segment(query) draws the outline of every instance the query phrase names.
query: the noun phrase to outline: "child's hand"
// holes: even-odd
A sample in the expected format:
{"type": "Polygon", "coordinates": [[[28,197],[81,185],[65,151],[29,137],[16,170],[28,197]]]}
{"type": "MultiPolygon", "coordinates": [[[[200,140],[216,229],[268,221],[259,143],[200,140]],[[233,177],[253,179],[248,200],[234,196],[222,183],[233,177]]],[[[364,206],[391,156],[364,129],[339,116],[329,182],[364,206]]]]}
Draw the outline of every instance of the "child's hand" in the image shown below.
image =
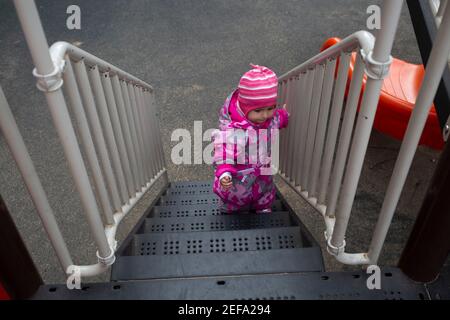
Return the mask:
{"type": "Polygon", "coordinates": [[[225,177],[220,180],[220,181],[222,188],[226,189],[225,190],[229,189],[232,185],[232,179],[228,176],[225,177]]]}
{"type": "Polygon", "coordinates": [[[288,116],[290,116],[290,114],[287,109],[286,104],[284,104],[282,108],[283,109],[287,112],[288,116]]]}

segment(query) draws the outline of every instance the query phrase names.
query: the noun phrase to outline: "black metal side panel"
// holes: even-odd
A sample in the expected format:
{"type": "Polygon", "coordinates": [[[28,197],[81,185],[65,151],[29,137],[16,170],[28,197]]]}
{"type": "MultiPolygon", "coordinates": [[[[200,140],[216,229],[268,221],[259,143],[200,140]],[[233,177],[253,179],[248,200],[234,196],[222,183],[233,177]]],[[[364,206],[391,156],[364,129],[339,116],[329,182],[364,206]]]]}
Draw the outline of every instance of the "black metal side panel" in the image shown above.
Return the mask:
{"type": "Polygon", "coordinates": [[[450,267],[445,267],[441,272],[439,276],[434,282],[427,284],[426,285],[427,288],[429,292],[430,298],[436,300],[450,300],[450,267]]]}
{"type": "MultiPolygon", "coordinates": [[[[437,32],[433,14],[429,5],[429,0],[407,0],[407,3],[420,51],[423,63],[426,67],[437,32]]],[[[450,114],[450,73],[448,67],[444,71],[443,77],[439,85],[437,93],[434,102],[441,129],[443,129],[450,114]]]]}
{"type": "Polygon", "coordinates": [[[221,252],[213,253],[168,255],[158,256],[153,255],[135,256],[126,256],[118,257],[112,270],[111,281],[126,280],[134,280],[189,277],[199,277],[221,275],[221,276],[230,275],[278,273],[307,272],[314,272],[323,271],[323,263],[320,248],[316,247],[309,248],[281,249],[274,250],[254,251],[221,252]]]}
{"type": "Polygon", "coordinates": [[[199,300],[213,299],[240,300],[289,300],[298,299],[321,300],[421,300],[429,299],[425,286],[413,282],[403,275],[399,269],[393,268],[382,269],[381,289],[368,290],[366,283],[368,275],[363,272],[346,272],[332,273],[318,272],[295,274],[221,277],[189,279],[160,280],[127,282],[118,282],[102,284],[91,284],[84,286],[84,290],[68,290],[64,285],[54,286],[50,285],[41,287],[33,299],[171,299],[182,300],[186,299],[199,300]]]}
{"type": "Polygon", "coordinates": [[[266,228],[287,227],[291,225],[288,212],[277,212],[279,213],[259,214],[229,215],[198,217],[186,217],[181,220],[178,218],[150,218],[146,219],[145,225],[143,233],[174,232],[218,231],[227,230],[259,229],[266,228]]]}

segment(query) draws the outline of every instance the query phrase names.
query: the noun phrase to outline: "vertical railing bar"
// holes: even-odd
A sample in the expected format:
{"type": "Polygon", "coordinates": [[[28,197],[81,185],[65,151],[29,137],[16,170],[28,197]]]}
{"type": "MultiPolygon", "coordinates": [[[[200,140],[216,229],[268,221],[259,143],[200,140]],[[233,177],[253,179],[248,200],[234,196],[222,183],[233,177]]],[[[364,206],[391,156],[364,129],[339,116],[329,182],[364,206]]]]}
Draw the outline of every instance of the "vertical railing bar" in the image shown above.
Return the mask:
{"type": "MultiPolygon", "coordinates": [[[[300,99],[301,97],[299,92],[301,80],[298,76],[293,76],[291,85],[292,87],[291,99],[292,99],[291,115],[290,117],[295,120],[291,123],[297,123],[298,119],[299,121],[300,99]]],[[[294,126],[291,131],[290,136],[290,141],[289,148],[287,151],[288,162],[288,166],[287,170],[290,181],[294,182],[295,158],[294,150],[297,144],[297,136],[298,138],[297,126],[294,126]]]]}
{"type": "MultiPolygon", "coordinates": [[[[291,126],[288,126],[285,131],[285,144],[282,161],[281,160],[283,173],[289,180],[288,172],[287,174],[288,160],[288,150],[290,142],[290,136],[291,126]]],[[[286,83],[285,96],[285,100],[286,108],[291,115],[294,111],[290,98],[291,92],[292,91],[291,84],[291,80],[287,78],[286,83]]]]}
{"type": "Polygon", "coordinates": [[[309,194],[311,189],[310,188],[311,186],[309,177],[310,177],[311,164],[313,155],[314,147],[316,136],[317,125],[319,114],[320,101],[322,93],[323,87],[323,83],[325,68],[325,64],[321,64],[316,67],[317,69],[314,83],[313,96],[311,104],[311,109],[308,128],[306,148],[305,149],[305,160],[303,164],[304,166],[304,182],[303,184],[309,194]]]}
{"type": "Polygon", "coordinates": [[[93,178],[95,185],[95,189],[99,197],[99,201],[103,211],[107,224],[114,224],[113,211],[104,179],[94,145],[93,140],[86,116],[83,107],[81,98],[75,78],[70,58],[66,56],[65,60],[66,64],[65,70],[63,77],[66,91],[69,98],[71,107],[79,129],[79,133],[89,165],[92,171],[93,178]]]}
{"type": "Polygon", "coordinates": [[[136,105],[133,93],[134,89],[133,88],[134,84],[130,82],[126,82],[126,89],[130,104],[130,108],[129,110],[132,121],[132,127],[134,130],[136,140],[135,141],[136,149],[138,158],[141,177],[141,187],[145,187],[147,178],[144,161],[144,150],[141,141],[138,122],[136,120],[137,118],[135,114],[136,110],[136,105]]]}
{"type": "Polygon", "coordinates": [[[298,181],[300,181],[300,186],[302,191],[307,191],[304,182],[306,173],[304,172],[306,159],[305,153],[306,149],[308,128],[311,110],[313,95],[314,83],[316,83],[318,78],[317,65],[316,67],[308,72],[309,76],[307,82],[304,107],[302,110],[302,122],[300,126],[301,127],[300,142],[299,150],[300,160],[298,164],[298,181]]]}
{"type": "Polygon", "coordinates": [[[142,107],[143,109],[142,102],[139,92],[139,87],[135,85],[134,92],[136,99],[136,103],[137,109],[136,109],[140,124],[144,148],[145,156],[145,162],[148,174],[147,178],[146,183],[148,183],[153,175],[150,158],[151,152],[149,141],[147,137],[147,127],[145,122],[143,118],[142,107]]]}
{"type": "Polygon", "coordinates": [[[139,99],[140,105],[139,111],[142,125],[143,131],[145,138],[144,142],[146,145],[148,156],[147,154],[148,160],[148,169],[150,173],[150,177],[149,180],[156,175],[156,170],[154,166],[153,155],[154,150],[153,145],[153,140],[151,135],[149,135],[149,124],[146,120],[146,114],[145,110],[146,108],[145,101],[142,94],[142,88],[138,87],[137,90],[137,95],[139,99]]]}
{"type": "Polygon", "coordinates": [[[155,156],[155,162],[157,169],[158,173],[164,166],[164,164],[162,152],[160,138],[160,133],[158,128],[156,125],[157,121],[156,120],[156,112],[152,109],[154,108],[152,99],[151,94],[147,90],[144,92],[144,96],[147,102],[147,108],[146,110],[147,114],[147,118],[150,126],[149,128],[152,136],[154,148],[155,156]]]}
{"type": "Polygon", "coordinates": [[[358,102],[360,97],[361,87],[363,81],[364,71],[364,62],[360,54],[358,52],[356,59],[355,67],[353,73],[346,105],[340,134],[335,163],[333,168],[330,182],[329,193],[327,204],[327,211],[328,215],[334,215],[344,172],[345,165],[347,157],[354,125],[358,102]]]}
{"type": "Polygon", "coordinates": [[[322,96],[321,98],[320,115],[318,124],[316,142],[314,148],[314,153],[312,162],[311,177],[311,185],[308,191],[311,197],[316,197],[316,192],[317,184],[319,177],[319,171],[320,169],[324,146],[326,132],[330,107],[334,78],[336,67],[336,59],[327,60],[322,96]]]}
{"type": "MultiPolygon", "coordinates": [[[[302,99],[303,97],[302,93],[304,88],[305,82],[305,74],[301,73],[296,81],[296,87],[295,85],[296,95],[295,112],[289,116],[292,119],[291,124],[293,123],[295,124],[300,123],[301,119],[301,112],[303,105],[302,99]]],[[[296,176],[295,174],[297,169],[297,165],[299,161],[299,153],[298,155],[299,146],[298,139],[299,141],[300,130],[299,126],[295,125],[293,129],[294,144],[292,148],[293,149],[287,152],[290,156],[290,169],[292,180],[295,186],[299,182],[295,180],[296,176]]]]}
{"type": "Polygon", "coordinates": [[[73,67],[79,90],[82,98],[83,106],[89,122],[95,146],[100,158],[101,165],[104,171],[106,183],[108,189],[110,193],[110,197],[112,204],[114,210],[120,212],[121,210],[121,205],[119,193],[115,176],[114,176],[112,167],[107,150],[106,145],[97,111],[95,105],[94,99],[89,82],[85,65],[83,60],[74,63],[73,67]]]}
{"type": "MultiPolygon", "coordinates": [[[[367,77],[367,80],[353,138],[341,194],[336,212],[336,221],[331,239],[329,241],[329,245],[338,248],[345,246],[345,236],[363,164],[372,128],[383,80],[383,76],[375,77],[367,77]]],[[[387,63],[382,69],[388,70],[389,64],[392,58],[390,55],[398,24],[400,17],[403,1],[392,1],[384,0],[382,10],[382,25],[376,40],[373,51],[370,58],[380,63],[387,63]]]]}
{"type": "Polygon", "coordinates": [[[118,153],[117,144],[114,135],[114,131],[112,127],[110,118],[106,102],[105,95],[100,78],[100,74],[97,66],[90,66],[88,74],[90,78],[95,99],[97,109],[100,115],[100,121],[102,126],[107,147],[114,171],[117,178],[116,180],[118,184],[119,193],[122,205],[129,201],[128,195],[128,191],[125,183],[125,179],[120,158],[118,153]]]}
{"type": "Polygon", "coordinates": [[[147,118],[150,124],[151,124],[150,131],[153,137],[154,143],[155,156],[156,156],[155,162],[157,169],[157,173],[164,168],[164,163],[162,151],[161,147],[162,143],[160,139],[159,127],[155,125],[157,124],[156,113],[153,109],[154,109],[152,97],[150,92],[147,89],[144,93],[144,96],[147,102],[147,118]]]}
{"type": "Polygon", "coordinates": [[[132,94],[134,99],[135,105],[135,118],[138,131],[141,135],[137,137],[140,139],[142,151],[144,170],[146,176],[145,177],[145,183],[146,185],[149,180],[149,178],[151,174],[149,171],[148,158],[148,153],[147,142],[145,138],[145,134],[144,129],[142,122],[142,116],[140,111],[141,105],[137,92],[137,86],[133,84],[132,89],[132,94]]]}
{"type": "Polygon", "coordinates": [[[309,76],[307,70],[299,75],[301,79],[299,91],[300,98],[298,108],[298,114],[294,120],[297,125],[295,125],[295,136],[298,137],[294,149],[295,159],[295,163],[293,175],[294,186],[300,185],[300,181],[299,177],[301,169],[299,165],[301,161],[302,156],[300,152],[301,147],[301,143],[302,123],[304,122],[303,115],[305,112],[305,108],[307,108],[305,99],[304,98],[306,94],[307,90],[309,86],[308,81],[309,76]]]}
{"type": "Polygon", "coordinates": [[[145,128],[146,132],[146,138],[148,141],[150,153],[149,156],[151,157],[149,158],[151,171],[151,177],[153,177],[157,174],[158,170],[158,158],[159,156],[158,151],[158,147],[156,144],[156,134],[154,131],[152,120],[149,110],[150,104],[146,94],[146,89],[142,88],[139,93],[141,98],[142,104],[142,115],[145,128]]]}
{"type": "MultiPolygon", "coordinates": [[[[287,152],[286,161],[286,175],[290,182],[292,180],[292,165],[290,160],[290,156],[292,148],[295,142],[294,139],[294,127],[291,127],[287,133],[288,138],[287,139],[287,145],[286,154],[287,152]]],[[[288,84],[288,97],[289,111],[294,116],[296,112],[295,89],[295,79],[290,77],[288,84]]]]}
{"type": "MultiPolygon", "coordinates": [[[[286,130],[281,130],[280,139],[281,143],[280,152],[280,168],[279,170],[280,174],[285,174],[286,169],[285,169],[284,165],[284,161],[286,157],[287,152],[286,154],[287,137],[286,133],[288,129],[284,129],[286,130]]],[[[283,107],[284,104],[286,104],[286,91],[287,83],[283,80],[279,85],[281,88],[281,94],[280,107],[283,107]]],[[[287,104],[286,107],[287,109],[287,104]]]]}
{"type": "Polygon", "coordinates": [[[133,192],[135,193],[139,191],[139,180],[137,170],[138,170],[138,166],[135,153],[128,119],[125,108],[126,108],[125,100],[122,94],[122,88],[120,84],[120,81],[117,75],[111,76],[112,85],[118,112],[118,116],[123,133],[124,141],[127,154],[130,161],[130,167],[133,179],[132,178],[133,186],[133,192]]]}
{"type": "Polygon", "coordinates": [[[121,84],[122,94],[123,94],[125,105],[125,109],[130,130],[133,143],[132,143],[135,155],[137,166],[136,168],[138,173],[138,187],[139,191],[144,185],[144,180],[143,165],[141,156],[141,152],[138,139],[134,117],[132,107],[131,99],[129,94],[128,83],[122,79],[121,84]]]}
{"type": "Polygon", "coordinates": [[[101,76],[103,88],[105,93],[106,101],[116,142],[117,143],[118,153],[121,161],[122,167],[126,180],[127,184],[128,198],[134,197],[134,184],[130,161],[126,150],[123,132],[122,128],[120,124],[116,101],[114,95],[113,89],[110,77],[109,72],[104,72],[101,76]]]}
{"type": "Polygon", "coordinates": [[[157,138],[157,142],[160,156],[160,168],[162,169],[167,167],[166,163],[165,162],[164,151],[162,142],[161,131],[159,123],[161,123],[156,119],[157,115],[156,104],[154,94],[153,92],[152,92],[148,94],[150,100],[151,112],[151,117],[153,120],[153,126],[154,126],[157,138]]]}
{"type": "Polygon", "coordinates": [[[131,102],[131,106],[132,106],[131,110],[134,118],[134,122],[136,130],[139,148],[140,152],[140,156],[142,165],[144,181],[144,185],[147,183],[149,175],[147,170],[147,166],[145,162],[146,156],[143,140],[140,122],[138,118],[137,112],[137,108],[136,99],[134,92],[134,84],[130,83],[128,87],[129,94],[131,102]]]}
{"type": "Polygon", "coordinates": [[[326,197],[326,193],[328,186],[334,154],[335,147],[339,125],[343,104],[344,95],[347,83],[348,71],[351,55],[349,52],[342,52],[339,59],[338,74],[335,85],[333,99],[330,116],[326,141],[324,155],[323,157],[321,175],[319,181],[319,187],[318,204],[324,204],[326,197]]]}
{"type": "MultiPolygon", "coordinates": [[[[283,131],[286,131],[281,129],[278,133],[279,144],[278,149],[278,162],[277,173],[281,173],[281,161],[283,146],[283,131]]],[[[277,102],[276,107],[279,108],[283,108],[283,92],[282,83],[278,82],[277,93],[277,102]]],[[[271,152],[272,157],[276,154],[272,151],[271,152]]],[[[274,161],[272,161],[272,165],[276,165],[274,161]]]]}
{"type": "Polygon", "coordinates": [[[149,140],[150,144],[150,159],[153,173],[152,177],[158,174],[160,169],[159,156],[159,147],[156,140],[157,136],[156,130],[153,124],[153,116],[150,111],[150,102],[146,93],[148,91],[144,89],[140,92],[143,103],[143,117],[145,121],[146,125],[147,136],[149,140]]]}
{"type": "Polygon", "coordinates": [[[65,241],[57,222],[53,211],[48,201],[48,198],[42,185],[26,146],[21,135],[18,127],[2,89],[0,85],[0,128],[3,133],[6,142],[19,168],[28,190],[44,227],[65,274],[69,266],[74,265],[65,241]]]}

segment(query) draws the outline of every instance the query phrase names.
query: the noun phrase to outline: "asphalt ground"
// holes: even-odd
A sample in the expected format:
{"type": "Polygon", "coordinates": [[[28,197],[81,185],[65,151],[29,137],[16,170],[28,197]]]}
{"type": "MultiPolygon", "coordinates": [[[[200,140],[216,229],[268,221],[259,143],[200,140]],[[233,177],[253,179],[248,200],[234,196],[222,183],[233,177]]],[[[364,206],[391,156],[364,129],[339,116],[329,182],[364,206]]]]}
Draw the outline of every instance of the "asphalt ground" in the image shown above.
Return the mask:
{"type": "MultiPolygon", "coordinates": [[[[358,30],[366,29],[367,7],[382,1],[328,0],[286,1],[162,0],[158,1],[132,0],[62,0],[58,1],[38,0],[37,5],[49,44],[62,40],[77,44],[83,49],[150,83],[155,89],[164,148],[170,181],[213,179],[213,171],[210,165],[175,165],[170,161],[171,149],[178,141],[170,141],[174,129],[183,128],[193,133],[194,121],[202,121],[203,130],[217,127],[217,111],[230,91],[236,86],[241,75],[249,69],[249,63],[266,65],[281,75],[316,54],[324,40],[332,36],[344,37],[358,30]],[[81,8],[81,30],[67,30],[66,25],[66,8],[74,3],[81,8]]],[[[95,249],[81,210],[81,206],[43,95],[37,90],[31,73],[33,66],[12,2],[8,0],[0,0],[0,83],[9,102],[68,245],[77,264],[95,264],[95,249]]],[[[351,252],[366,251],[400,144],[377,132],[373,131],[346,239],[351,252]]],[[[65,278],[44,232],[26,188],[2,136],[0,136],[0,191],[37,266],[46,283],[64,282],[65,278]]],[[[429,182],[439,154],[426,148],[419,147],[380,260],[380,265],[395,265],[409,233],[429,182]]],[[[414,63],[421,61],[408,11],[405,4],[393,49],[393,56],[414,63]]],[[[320,216],[278,178],[277,185],[322,246],[324,226],[320,216]]],[[[146,195],[120,229],[119,240],[123,238],[161,187],[160,182],[146,195]]],[[[339,270],[351,268],[337,263],[323,250],[327,270],[339,270]]],[[[109,279],[107,274],[88,281],[103,281],[109,279]]]]}

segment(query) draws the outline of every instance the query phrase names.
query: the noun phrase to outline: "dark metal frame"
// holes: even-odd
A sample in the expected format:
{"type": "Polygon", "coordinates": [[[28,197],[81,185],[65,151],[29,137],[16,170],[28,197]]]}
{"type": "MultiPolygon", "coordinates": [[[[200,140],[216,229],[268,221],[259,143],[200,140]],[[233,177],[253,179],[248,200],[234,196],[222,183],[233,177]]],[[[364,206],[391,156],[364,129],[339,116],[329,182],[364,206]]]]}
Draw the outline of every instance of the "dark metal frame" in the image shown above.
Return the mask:
{"type": "MultiPolygon", "coordinates": [[[[437,29],[435,23],[435,19],[427,0],[407,0],[407,3],[420,51],[423,63],[426,67],[437,32],[437,29]]],[[[437,113],[441,129],[444,130],[446,122],[450,115],[450,72],[447,66],[445,70],[436,95],[434,101],[435,108],[437,113]]]]}
{"type": "Polygon", "coordinates": [[[0,197],[0,282],[11,299],[27,299],[33,295],[43,283],[39,273],[27,249],[1,196],[0,197]]]}

